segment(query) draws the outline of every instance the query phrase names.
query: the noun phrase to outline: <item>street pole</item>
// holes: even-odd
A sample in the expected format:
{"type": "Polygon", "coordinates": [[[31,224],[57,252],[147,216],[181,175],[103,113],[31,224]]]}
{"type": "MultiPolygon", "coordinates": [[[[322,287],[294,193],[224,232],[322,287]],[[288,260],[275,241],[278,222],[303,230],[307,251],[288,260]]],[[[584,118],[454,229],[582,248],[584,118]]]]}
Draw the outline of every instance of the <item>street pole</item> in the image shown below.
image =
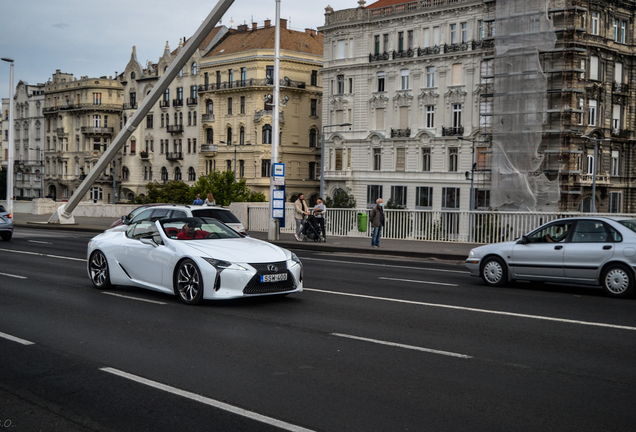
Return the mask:
{"type": "Polygon", "coordinates": [[[113,204],[116,204],[116,155],[113,159],[113,200],[113,204]]]}
{"type": "Polygon", "coordinates": [[[43,195],[44,189],[44,163],[43,165],[44,159],[44,151],[42,148],[40,151],[40,156],[41,168],[40,172],[41,184],[41,191],[40,198],[44,198],[44,193],[43,195]]]}
{"type": "Polygon", "coordinates": [[[234,167],[235,181],[237,181],[237,165],[236,167],[237,159],[237,153],[236,146],[237,145],[233,144],[234,148],[234,167]]]}
{"type": "Polygon", "coordinates": [[[321,158],[320,181],[320,196],[323,200],[325,199],[324,194],[324,169],[325,163],[324,165],[325,158],[324,154],[325,150],[325,129],[331,127],[336,127],[334,126],[342,127],[351,126],[353,123],[347,122],[339,124],[324,125],[322,126],[321,145],[321,158]]]}
{"type": "Polygon", "coordinates": [[[13,123],[14,111],[14,60],[7,58],[1,58],[1,60],[10,63],[10,81],[9,104],[8,148],[7,172],[6,189],[6,195],[7,211],[12,215],[13,201],[13,176],[14,154],[14,139],[13,135],[14,127],[13,123]]]}
{"type": "Polygon", "coordinates": [[[597,167],[598,147],[598,143],[602,141],[611,141],[611,138],[593,138],[586,135],[582,135],[581,138],[587,139],[593,141],[595,146],[594,149],[592,186],[592,195],[590,213],[596,213],[596,206],[595,202],[596,194],[596,185],[597,167]]]}
{"type": "Polygon", "coordinates": [[[271,146],[270,177],[269,217],[268,241],[279,241],[279,223],[278,219],[273,217],[273,199],[275,186],[272,167],[274,163],[278,163],[279,127],[279,106],[280,102],[279,98],[280,92],[280,0],[275,0],[276,5],[275,24],[275,48],[274,71],[274,85],[273,100],[274,106],[272,132],[273,133],[271,146]]]}

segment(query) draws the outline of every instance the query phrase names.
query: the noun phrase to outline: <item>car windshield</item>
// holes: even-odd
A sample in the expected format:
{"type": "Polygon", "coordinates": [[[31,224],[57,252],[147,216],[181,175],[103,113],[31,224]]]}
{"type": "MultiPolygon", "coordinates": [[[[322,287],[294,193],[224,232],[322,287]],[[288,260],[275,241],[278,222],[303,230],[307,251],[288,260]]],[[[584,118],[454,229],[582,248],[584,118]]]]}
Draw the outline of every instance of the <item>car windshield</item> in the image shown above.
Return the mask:
{"type": "Polygon", "coordinates": [[[636,232],[636,219],[627,219],[625,220],[620,220],[619,223],[623,225],[633,231],[636,232]]]}
{"type": "Polygon", "coordinates": [[[164,219],[159,221],[166,235],[171,239],[184,240],[212,240],[234,238],[241,238],[241,235],[217,220],[210,218],[196,218],[186,218],[164,219]]]}
{"type": "Polygon", "coordinates": [[[212,208],[205,208],[201,209],[193,209],[192,212],[193,216],[200,217],[205,217],[217,219],[225,223],[241,223],[238,219],[231,211],[212,208]]]}
{"type": "Polygon", "coordinates": [[[132,219],[148,207],[149,206],[141,206],[132,211],[128,216],[131,220],[132,219]]]}

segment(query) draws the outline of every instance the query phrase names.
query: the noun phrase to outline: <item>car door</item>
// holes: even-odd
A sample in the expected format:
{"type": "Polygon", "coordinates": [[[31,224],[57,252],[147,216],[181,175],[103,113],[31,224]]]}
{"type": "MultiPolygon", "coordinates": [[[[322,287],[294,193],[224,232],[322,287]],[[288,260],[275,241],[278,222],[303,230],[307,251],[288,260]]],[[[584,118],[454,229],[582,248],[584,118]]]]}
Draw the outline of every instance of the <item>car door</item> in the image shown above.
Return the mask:
{"type": "Polygon", "coordinates": [[[126,233],[126,238],[122,247],[119,261],[120,265],[131,278],[141,283],[148,283],[152,285],[161,285],[162,281],[162,261],[161,252],[158,247],[150,244],[142,243],[140,239],[143,237],[157,232],[154,222],[148,221],[140,221],[130,226],[126,233]]]}
{"type": "Polygon", "coordinates": [[[570,243],[566,246],[564,254],[564,266],[565,276],[572,279],[591,280],[595,280],[599,270],[605,262],[612,258],[615,248],[614,238],[620,238],[620,234],[603,221],[597,220],[579,220],[574,228],[570,243]]]}
{"type": "Polygon", "coordinates": [[[552,278],[560,278],[564,277],[563,261],[564,251],[570,230],[574,223],[570,220],[558,220],[547,225],[523,238],[514,245],[509,262],[509,266],[513,273],[513,277],[526,277],[537,280],[552,278]]]}

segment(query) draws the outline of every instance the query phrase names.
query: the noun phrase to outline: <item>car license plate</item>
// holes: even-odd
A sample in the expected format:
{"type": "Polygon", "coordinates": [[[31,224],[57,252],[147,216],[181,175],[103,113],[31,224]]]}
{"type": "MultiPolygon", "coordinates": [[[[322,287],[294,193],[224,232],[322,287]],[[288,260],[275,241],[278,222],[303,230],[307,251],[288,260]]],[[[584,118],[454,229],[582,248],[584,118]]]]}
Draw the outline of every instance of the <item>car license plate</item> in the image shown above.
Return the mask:
{"type": "Polygon", "coordinates": [[[284,273],[282,274],[262,275],[261,276],[261,282],[271,282],[286,281],[287,279],[287,275],[288,274],[284,273]]]}

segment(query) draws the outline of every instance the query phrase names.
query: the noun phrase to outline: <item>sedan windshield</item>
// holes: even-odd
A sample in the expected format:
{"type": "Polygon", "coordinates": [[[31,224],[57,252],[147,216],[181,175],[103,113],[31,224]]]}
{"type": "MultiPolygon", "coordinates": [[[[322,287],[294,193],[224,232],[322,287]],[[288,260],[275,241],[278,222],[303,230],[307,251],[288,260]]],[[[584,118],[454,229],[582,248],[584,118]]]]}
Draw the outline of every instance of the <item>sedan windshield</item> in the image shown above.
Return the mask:
{"type": "Polygon", "coordinates": [[[633,231],[636,232],[636,219],[625,219],[627,220],[623,220],[617,221],[621,224],[633,231]]]}
{"type": "Polygon", "coordinates": [[[184,240],[209,240],[235,238],[241,238],[241,235],[217,220],[210,218],[178,218],[174,219],[164,219],[159,221],[166,235],[171,239],[184,240]]]}

